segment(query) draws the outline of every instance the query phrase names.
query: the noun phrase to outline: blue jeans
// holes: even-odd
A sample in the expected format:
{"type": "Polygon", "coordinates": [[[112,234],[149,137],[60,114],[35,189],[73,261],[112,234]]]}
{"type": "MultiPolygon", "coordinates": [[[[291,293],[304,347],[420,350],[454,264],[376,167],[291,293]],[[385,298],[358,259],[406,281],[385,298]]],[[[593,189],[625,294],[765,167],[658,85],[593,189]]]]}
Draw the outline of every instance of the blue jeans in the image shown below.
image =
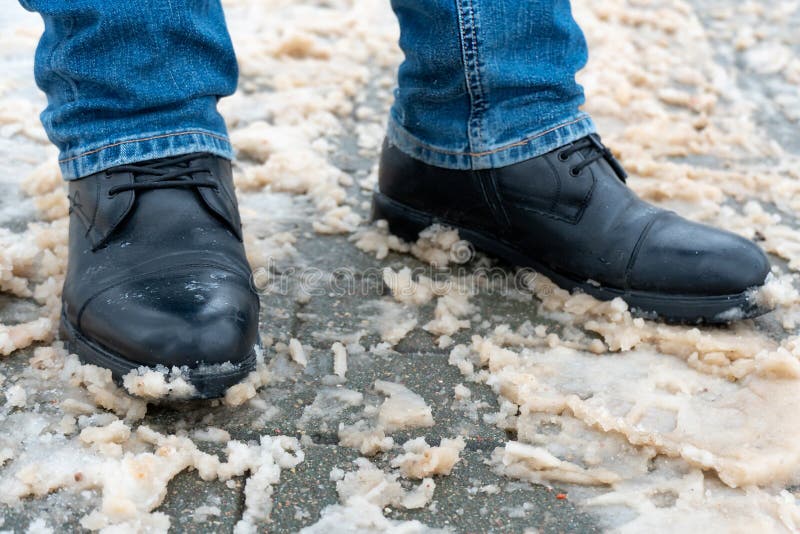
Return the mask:
{"type": "MultiPolygon", "coordinates": [[[[219,0],[130,0],[123,2],[104,0],[20,0],[24,7],[42,14],[46,28],[36,52],[35,76],[49,103],[40,118],[50,139],[60,150],[60,166],[65,179],[75,179],[121,164],[195,152],[210,152],[229,159],[234,156],[223,119],[217,111],[217,100],[234,92],[238,75],[237,64],[219,0]]],[[[398,87],[388,126],[388,139],[406,153],[429,164],[458,169],[499,167],[529,159],[594,132],[592,120],[578,108],[584,101],[582,88],[575,81],[575,74],[587,60],[586,42],[571,14],[569,0],[391,0],[401,26],[400,44],[407,57],[399,69],[398,87]]]]}

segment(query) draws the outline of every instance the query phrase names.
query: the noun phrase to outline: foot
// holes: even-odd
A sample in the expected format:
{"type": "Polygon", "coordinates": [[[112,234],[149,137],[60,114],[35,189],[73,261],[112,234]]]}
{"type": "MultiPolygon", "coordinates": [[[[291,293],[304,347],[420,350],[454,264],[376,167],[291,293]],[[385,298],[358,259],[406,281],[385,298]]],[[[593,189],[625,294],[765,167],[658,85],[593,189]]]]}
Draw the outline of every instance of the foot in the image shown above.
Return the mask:
{"type": "Polygon", "coordinates": [[[229,161],[212,155],[200,153],[120,166],[69,183],[70,221],[68,273],[64,284],[61,332],[70,350],[85,362],[110,369],[117,380],[138,367],[180,367],[198,392],[196,396],[205,398],[221,396],[226,388],[237,383],[254,368],[258,329],[259,300],[250,283],[250,271],[242,241],[241,226],[229,161]]]}
{"type": "Polygon", "coordinates": [[[517,265],[531,267],[567,290],[579,290],[604,300],[622,297],[636,313],[675,322],[716,323],[755,316],[767,311],[756,305],[753,289],[763,285],[770,268],[767,257],[755,243],[728,232],[698,224],[642,201],[626,186],[624,170],[595,134],[538,157],[497,170],[460,171],[434,167],[409,157],[387,142],[383,146],[378,189],[373,198],[373,218],[388,220],[391,231],[407,239],[415,239],[418,232],[435,222],[453,227],[477,247],[517,265]]]}

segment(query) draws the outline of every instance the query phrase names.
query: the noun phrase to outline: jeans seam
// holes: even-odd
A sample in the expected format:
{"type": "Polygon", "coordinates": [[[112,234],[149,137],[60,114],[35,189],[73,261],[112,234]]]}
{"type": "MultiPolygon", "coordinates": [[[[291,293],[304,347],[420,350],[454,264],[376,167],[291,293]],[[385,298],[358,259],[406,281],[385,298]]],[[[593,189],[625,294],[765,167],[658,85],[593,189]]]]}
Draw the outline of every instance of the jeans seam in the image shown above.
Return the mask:
{"type": "Polygon", "coordinates": [[[137,143],[166,138],[187,135],[206,135],[223,141],[228,142],[228,138],[213,133],[200,130],[188,130],[186,131],[158,135],[116,142],[88,151],[72,156],[68,158],[60,159],[58,163],[65,163],[100,152],[106,149],[127,144],[137,143]]]}
{"type": "MultiPolygon", "coordinates": [[[[55,47],[51,59],[51,66],[53,65],[53,61],[57,54],[62,53],[65,46],[69,39],[73,36],[75,25],[75,21],[74,17],[68,17],[67,22],[69,26],[68,32],[64,39],[55,47]]],[[[54,68],[54,72],[67,83],[71,91],[71,101],[74,101],[78,99],[78,92],[77,83],[61,69],[54,68]]],[[[58,63],[62,64],[66,61],[59,61],[58,63]]]]}
{"type": "Polygon", "coordinates": [[[478,52],[477,21],[474,0],[457,0],[459,25],[465,80],[470,103],[470,111],[467,128],[467,134],[471,151],[475,151],[476,147],[483,144],[483,134],[482,119],[485,108],[485,97],[480,75],[480,64],[478,52]]]}
{"type": "MultiPolygon", "coordinates": [[[[56,56],[62,51],[69,39],[73,35],[75,24],[74,16],[68,16],[64,18],[64,23],[67,28],[66,34],[62,40],[54,47],[48,58],[49,66],[54,74],[59,78],[67,85],[69,96],[67,97],[70,102],[76,101],[78,97],[78,92],[77,85],[73,79],[60,69],[56,68],[55,65],[65,63],[62,61],[56,61],[56,56]]],[[[56,130],[53,126],[51,116],[50,121],[50,126],[47,130],[53,132],[56,130]]]]}

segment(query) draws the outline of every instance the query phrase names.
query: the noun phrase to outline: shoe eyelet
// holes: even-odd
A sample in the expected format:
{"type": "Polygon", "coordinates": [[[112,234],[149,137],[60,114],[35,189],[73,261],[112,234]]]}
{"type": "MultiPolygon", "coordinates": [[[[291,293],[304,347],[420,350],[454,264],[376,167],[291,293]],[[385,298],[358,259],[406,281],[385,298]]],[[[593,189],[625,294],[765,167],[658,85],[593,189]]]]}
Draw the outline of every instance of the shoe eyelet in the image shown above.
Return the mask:
{"type": "Polygon", "coordinates": [[[576,177],[580,176],[581,172],[582,171],[575,168],[571,168],[570,170],[570,174],[572,177],[576,177]]]}
{"type": "Polygon", "coordinates": [[[567,152],[560,152],[559,151],[558,156],[559,161],[564,162],[566,162],[569,158],[569,156],[565,153],[567,152]]]}

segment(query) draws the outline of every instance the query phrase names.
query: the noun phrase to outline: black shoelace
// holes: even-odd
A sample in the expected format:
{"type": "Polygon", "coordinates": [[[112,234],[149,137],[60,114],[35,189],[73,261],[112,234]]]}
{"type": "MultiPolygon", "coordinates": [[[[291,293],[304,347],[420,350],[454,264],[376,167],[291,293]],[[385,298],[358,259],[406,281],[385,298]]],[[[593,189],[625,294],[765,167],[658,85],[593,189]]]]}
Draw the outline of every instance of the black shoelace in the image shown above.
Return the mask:
{"type": "Polygon", "coordinates": [[[214,180],[198,178],[197,175],[206,174],[210,176],[211,170],[207,165],[190,166],[192,161],[206,157],[206,154],[189,154],[187,155],[167,158],[140,163],[123,165],[110,169],[105,173],[109,175],[124,172],[132,173],[134,177],[134,183],[120,185],[111,188],[108,193],[111,197],[120,192],[134,190],[134,191],[186,187],[209,187],[217,189],[218,185],[214,180]]]}
{"type": "Polygon", "coordinates": [[[570,168],[570,175],[577,176],[588,166],[604,158],[620,179],[625,182],[627,178],[627,174],[622,166],[607,147],[603,145],[598,135],[592,134],[584,138],[561,150],[558,154],[559,161],[567,161],[571,155],[582,150],[589,149],[591,155],[586,156],[584,160],[570,168]]]}

